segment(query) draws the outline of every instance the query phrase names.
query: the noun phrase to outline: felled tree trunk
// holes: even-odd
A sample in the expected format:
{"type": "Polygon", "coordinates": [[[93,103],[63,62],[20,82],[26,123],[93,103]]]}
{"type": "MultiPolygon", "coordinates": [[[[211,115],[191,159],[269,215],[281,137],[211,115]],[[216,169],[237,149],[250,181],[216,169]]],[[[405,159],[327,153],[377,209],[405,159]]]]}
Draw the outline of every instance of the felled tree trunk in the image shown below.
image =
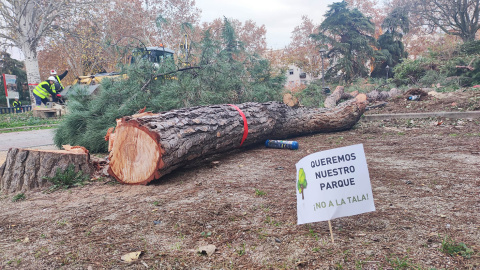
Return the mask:
{"type": "MultiPolygon", "coordinates": [[[[349,93],[344,93],[344,86],[337,86],[333,93],[326,98],[324,102],[324,108],[333,108],[342,100],[347,100],[356,97],[360,92],[356,91],[349,93]]],[[[366,94],[367,100],[368,102],[385,101],[391,98],[402,95],[402,91],[396,88],[392,88],[391,90],[387,91],[382,91],[374,90],[366,94]]]]}
{"type": "Polygon", "coordinates": [[[243,146],[261,143],[268,139],[284,139],[305,134],[340,131],[350,129],[359,119],[365,110],[365,95],[359,95],[353,100],[347,101],[332,109],[298,108],[292,108],[279,102],[257,103],[247,103],[236,105],[217,105],[205,107],[198,107],[176,110],[157,114],[145,113],[122,118],[117,123],[114,133],[107,135],[109,141],[109,156],[110,162],[108,172],[120,182],[130,184],[146,184],[167,174],[175,169],[214,154],[225,152],[243,146]]]}
{"type": "Polygon", "coordinates": [[[385,101],[394,97],[402,95],[403,92],[400,90],[396,88],[392,88],[391,90],[387,91],[380,91],[374,90],[366,94],[368,102],[382,101],[385,101]]]}
{"type": "Polygon", "coordinates": [[[5,163],[0,168],[0,190],[3,192],[14,192],[25,191],[37,188],[45,187],[51,185],[44,177],[51,177],[55,176],[57,169],[61,169],[62,173],[71,163],[75,166],[75,171],[81,170],[87,174],[92,174],[94,170],[90,162],[88,150],[74,147],[69,150],[34,150],[14,148],[9,149],[5,163]]]}

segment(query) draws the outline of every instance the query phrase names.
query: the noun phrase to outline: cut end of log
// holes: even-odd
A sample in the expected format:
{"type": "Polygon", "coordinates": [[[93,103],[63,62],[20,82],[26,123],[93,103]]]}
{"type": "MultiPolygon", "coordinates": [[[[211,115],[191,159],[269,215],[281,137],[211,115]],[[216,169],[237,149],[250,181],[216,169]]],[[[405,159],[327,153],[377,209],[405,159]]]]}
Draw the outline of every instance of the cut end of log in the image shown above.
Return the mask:
{"type": "Polygon", "coordinates": [[[109,154],[110,162],[108,172],[120,182],[128,184],[146,184],[152,180],[159,177],[158,170],[163,167],[162,154],[162,150],[156,133],[150,132],[148,128],[139,125],[134,119],[127,121],[125,120],[119,121],[114,134],[115,141],[109,154]]]}
{"type": "Polygon", "coordinates": [[[367,96],[364,94],[357,94],[355,97],[356,101],[360,103],[362,102],[366,102],[367,100],[367,96]]]}

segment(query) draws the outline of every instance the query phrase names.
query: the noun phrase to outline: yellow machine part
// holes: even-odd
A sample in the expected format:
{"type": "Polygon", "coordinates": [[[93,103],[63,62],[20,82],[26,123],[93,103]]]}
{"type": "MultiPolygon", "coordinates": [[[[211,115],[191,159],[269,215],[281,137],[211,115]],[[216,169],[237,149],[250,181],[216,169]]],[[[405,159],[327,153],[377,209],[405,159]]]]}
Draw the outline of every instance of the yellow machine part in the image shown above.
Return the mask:
{"type": "Polygon", "coordinates": [[[125,74],[121,75],[119,74],[120,75],[115,75],[95,76],[78,76],[73,83],[73,84],[77,84],[92,85],[100,84],[101,80],[105,78],[119,78],[123,77],[123,79],[127,79],[129,77],[125,74]]]}

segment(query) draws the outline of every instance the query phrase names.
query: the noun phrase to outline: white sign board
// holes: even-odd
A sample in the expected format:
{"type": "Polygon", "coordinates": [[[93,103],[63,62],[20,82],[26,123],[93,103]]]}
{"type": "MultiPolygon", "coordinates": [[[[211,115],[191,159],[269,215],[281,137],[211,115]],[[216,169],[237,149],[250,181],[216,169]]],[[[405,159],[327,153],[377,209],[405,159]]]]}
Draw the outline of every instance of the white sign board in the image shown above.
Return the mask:
{"type": "Polygon", "coordinates": [[[3,74],[3,77],[5,92],[7,99],[10,99],[19,98],[19,94],[16,83],[16,76],[14,75],[7,74],[3,74]]]}
{"type": "Polygon", "coordinates": [[[362,144],[356,145],[318,152],[307,156],[302,159],[296,164],[297,172],[296,192],[297,196],[297,223],[300,224],[330,220],[336,218],[375,211],[375,209],[369,175],[364,150],[362,144]]]}

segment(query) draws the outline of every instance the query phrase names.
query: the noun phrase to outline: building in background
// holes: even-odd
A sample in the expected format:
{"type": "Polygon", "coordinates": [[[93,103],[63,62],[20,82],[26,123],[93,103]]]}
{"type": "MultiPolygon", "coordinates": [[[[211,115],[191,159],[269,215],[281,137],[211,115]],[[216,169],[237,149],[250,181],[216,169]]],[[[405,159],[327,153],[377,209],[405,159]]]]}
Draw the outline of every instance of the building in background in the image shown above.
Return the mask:
{"type": "Polygon", "coordinates": [[[289,64],[288,67],[286,74],[287,78],[287,81],[285,87],[290,90],[292,90],[305,87],[307,85],[313,80],[314,80],[318,79],[305,72],[300,68],[292,64],[289,64]]]}
{"type": "Polygon", "coordinates": [[[293,91],[302,89],[312,81],[314,80],[321,79],[321,77],[314,77],[310,74],[305,72],[300,68],[288,62],[290,62],[285,50],[283,48],[278,50],[267,50],[264,55],[270,62],[274,71],[279,71],[286,72],[285,74],[287,78],[285,85],[284,85],[286,89],[293,91]]]}

